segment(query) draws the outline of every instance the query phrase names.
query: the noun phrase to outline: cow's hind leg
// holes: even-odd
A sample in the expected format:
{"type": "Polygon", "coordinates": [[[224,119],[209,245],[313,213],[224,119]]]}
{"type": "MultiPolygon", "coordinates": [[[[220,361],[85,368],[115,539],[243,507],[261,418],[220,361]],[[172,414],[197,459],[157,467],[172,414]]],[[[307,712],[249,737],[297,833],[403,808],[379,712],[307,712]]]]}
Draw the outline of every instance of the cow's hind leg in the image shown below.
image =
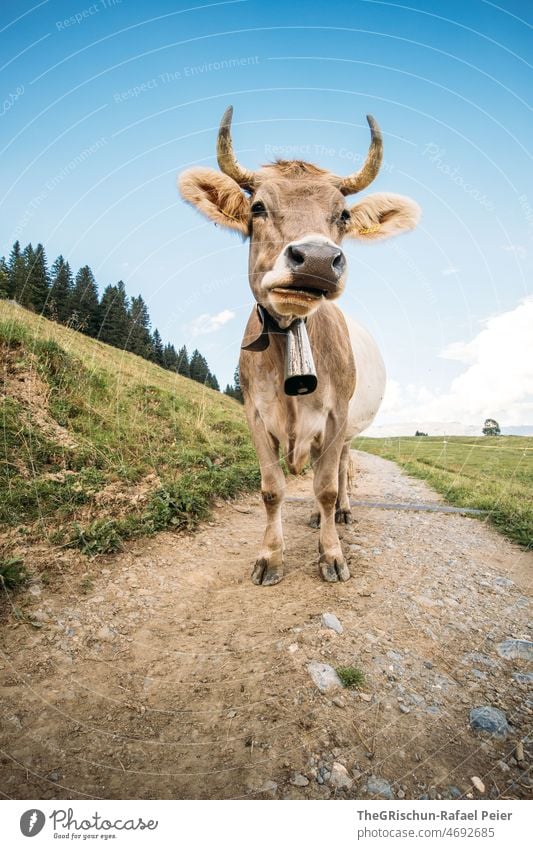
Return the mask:
{"type": "Polygon", "coordinates": [[[285,483],[283,472],[279,464],[279,447],[272,438],[265,430],[263,424],[258,424],[252,432],[261,470],[261,490],[267,517],[267,522],[261,550],[252,571],[252,580],[256,585],[269,586],[279,583],[283,576],[283,538],[281,512],[284,495],[285,483]]]}
{"type": "Polygon", "coordinates": [[[340,457],[338,479],[338,493],[336,506],[335,519],[337,523],[344,524],[351,524],[353,521],[348,492],[348,474],[350,463],[350,442],[346,442],[343,447],[340,457]]]}
{"type": "Polygon", "coordinates": [[[343,444],[335,431],[335,422],[331,419],[326,428],[324,447],[314,463],[314,491],[320,510],[319,569],[324,580],[329,582],[344,581],[350,579],[350,573],[344,559],[335,523],[335,511],[338,494],[338,487],[339,465],[343,444]]]}
{"type": "MultiPolygon", "coordinates": [[[[315,501],[313,509],[309,521],[309,526],[317,530],[320,526],[320,505],[318,500],[315,496],[315,501]]],[[[319,453],[313,445],[311,448],[311,463],[314,469],[315,464],[319,457],[319,453]]]]}

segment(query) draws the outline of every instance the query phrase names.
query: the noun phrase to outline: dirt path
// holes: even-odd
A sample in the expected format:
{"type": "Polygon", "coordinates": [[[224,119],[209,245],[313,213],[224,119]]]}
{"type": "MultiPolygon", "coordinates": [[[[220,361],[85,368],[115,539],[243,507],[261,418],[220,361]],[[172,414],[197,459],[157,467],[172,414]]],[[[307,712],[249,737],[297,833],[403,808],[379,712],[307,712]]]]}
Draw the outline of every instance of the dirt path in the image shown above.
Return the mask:
{"type": "MultiPolygon", "coordinates": [[[[60,587],[32,586],[34,625],[12,619],[3,627],[0,677],[2,732],[0,788],[13,798],[269,798],[358,798],[391,791],[398,798],[466,796],[521,798],[531,794],[530,762],[515,760],[515,744],[530,734],[533,702],[525,679],[526,661],[502,659],[496,648],[505,638],[527,638],[527,570],[533,559],[478,520],[457,515],[355,508],[357,522],[340,532],[354,578],[345,584],[322,584],[317,573],[317,532],[306,526],[312,502],[294,501],[286,504],[287,575],[281,585],[258,589],[247,577],[263,531],[263,507],[257,494],[235,504],[217,507],[211,523],[192,536],[164,534],[131,546],[122,554],[91,563],[92,587],[80,594],[80,573],[67,571],[60,587]],[[309,661],[362,667],[367,679],[361,692],[343,690],[320,694],[307,671],[309,661]],[[511,728],[506,740],[483,739],[469,727],[469,710],[483,704],[504,710],[511,728]],[[344,629],[341,635],[320,625],[324,612],[335,613],[344,629]],[[473,790],[471,776],[481,777],[486,792],[473,790]]],[[[364,454],[356,454],[357,486],[353,496],[362,500],[439,503],[441,499],[421,482],[410,480],[392,463],[364,454]]],[[[301,498],[312,495],[311,477],[291,481],[288,495],[301,498]]]]}

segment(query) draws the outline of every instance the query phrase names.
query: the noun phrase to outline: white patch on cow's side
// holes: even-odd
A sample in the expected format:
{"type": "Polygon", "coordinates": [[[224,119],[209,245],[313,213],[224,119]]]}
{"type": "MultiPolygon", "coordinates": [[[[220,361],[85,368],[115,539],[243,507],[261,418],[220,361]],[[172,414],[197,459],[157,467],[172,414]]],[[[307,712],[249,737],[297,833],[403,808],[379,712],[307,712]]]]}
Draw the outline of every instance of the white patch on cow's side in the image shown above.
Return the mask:
{"type": "Polygon", "coordinates": [[[356,367],[356,389],[349,403],[348,421],[346,435],[351,438],[357,435],[367,428],[373,421],[378,411],[384,395],[386,382],[386,373],[384,363],[376,343],[368,331],[354,319],[343,313],[348,329],[356,367]]]}

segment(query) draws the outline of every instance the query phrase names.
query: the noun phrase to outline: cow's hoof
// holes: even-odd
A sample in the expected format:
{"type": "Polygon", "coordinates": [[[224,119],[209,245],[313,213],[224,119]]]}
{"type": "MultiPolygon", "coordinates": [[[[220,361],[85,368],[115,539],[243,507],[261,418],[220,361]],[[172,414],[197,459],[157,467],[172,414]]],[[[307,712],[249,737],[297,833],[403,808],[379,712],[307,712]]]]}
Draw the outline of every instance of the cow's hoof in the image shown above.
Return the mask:
{"type": "Polygon", "coordinates": [[[282,572],[282,568],[271,565],[264,558],[260,558],[256,562],[252,571],[252,582],[257,585],[268,586],[274,585],[280,582],[283,576],[282,572]]]}
{"type": "Polygon", "coordinates": [[[312,528],[316,529],[320,527],[320,513],[318,512],[314,512],[316,513],[312,513],[309,522],[309,526],[312,528]]]}
{"type": "Polygon", "coordinates": [[[332,563],[328,563],[320,557],[319,568],[323,579],[328,582],[346,581],[350,579],[351,575],[348,567],[344,561],[339,562],[336,558],[332,563]]]}
{"type": "Polygon", "coordinates": [[[336,510],[335,519],[336,523],[343,524],[352,524],[353,522],[352,514],[350,509],[346,510],[340,508],[336,510]]]}

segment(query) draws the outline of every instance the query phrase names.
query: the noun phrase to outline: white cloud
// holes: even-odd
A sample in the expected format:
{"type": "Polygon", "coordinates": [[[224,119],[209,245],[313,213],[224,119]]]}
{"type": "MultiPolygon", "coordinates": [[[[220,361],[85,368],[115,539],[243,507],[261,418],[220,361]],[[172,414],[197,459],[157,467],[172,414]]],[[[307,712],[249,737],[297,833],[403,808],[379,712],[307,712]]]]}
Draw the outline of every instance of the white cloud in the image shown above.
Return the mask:
{"type": "Polygon", "coordinates": [[[190,329],[193,336],[203,335],[215,332],[221,328],[225,324],[234,318],[236,314],[230,310],[224,310],[215,315],[203,314],[199,316],[191,322],[190,329]]]}
{"type": "Polygon", "coordinates": [[[461,422],[467,425],[479,425],[487,416],[494,417],[502,424],[512,426],[532,424],[533,418],[533,296],[524,300],[514,309],[492,317],[483,322],[483,328],[472,340],[451,343],[438,356],[463,363],[466,369],[452,381],[446,392],[438,393],[423,386],[402,386],[396,381],[390,380],[377,424],[388,422],[461,422]]]}
{"type": "Polygon", "coordinates": [[[441,272],[442,276],[446,277],[452,275],[458,274],[460,270],[454,267],[449,267],[444,269],[441,272]]]}
{"type": "Polygon", "coordinates": [[[523,259],[526,257],[527,253],[526,249],[523,245],[519,244],[508,244],[501,246],[502,250],[507,252],[514,253],[519,259],[523,259]]]}

